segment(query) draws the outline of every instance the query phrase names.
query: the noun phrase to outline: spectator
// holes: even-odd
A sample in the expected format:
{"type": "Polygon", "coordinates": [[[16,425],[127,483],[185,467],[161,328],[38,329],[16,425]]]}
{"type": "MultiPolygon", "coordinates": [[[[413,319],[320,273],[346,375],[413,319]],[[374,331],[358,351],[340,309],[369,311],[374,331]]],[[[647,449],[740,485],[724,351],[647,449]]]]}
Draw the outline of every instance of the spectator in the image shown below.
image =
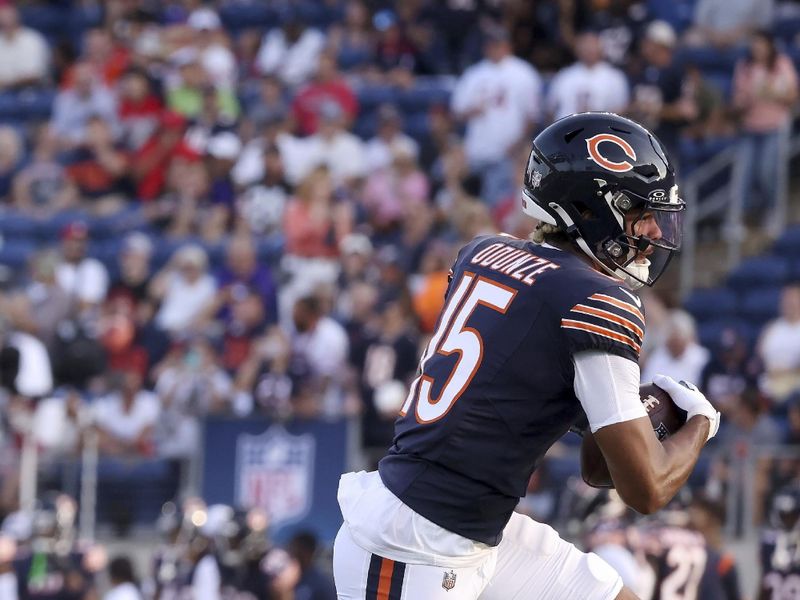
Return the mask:
{"type": "Polygon", "coordinates": [[[388,167],[372,172],[365,185],[363,203],[369,214],[370,222],[376,232],[384,233],[396,227],[406,214],[413,214],[423,207],[429,201],[429,187],[427,177],[422,173],[417,164],[416,146],[399,140],[391,146],[392,158],[391,163],[388,167]]]}
{"type": "Polygon", "coordinates": [[[577,36],[575,44],[576,63],[559,71],[551,82],[547,101],[548,109],[554,119],[559,119],[570,114],[589,111],[623,112],[627,108],[629,101],[628,83],[625,76],[621,71],[604,60],[600,37],[595,32],[585,31],[577,36]]]}
{"type": "Polygon", "coordinates": [[[370,26],[369,11],[364,3],[360,0],[350,0],[345,8],[344,22],[335,24],[330,28],[328,36],[328,45],[336,54],[336,58],[344,70],[348,71],[367,66],[374,52],[374,32],[370,26]]]}
{"type": "Polygon", "coordinates": [[[671,157],[680,157],[679,146],[681,129],[688,123],[698,117],[699,109],[693,96],[689,95],[684,84],[685,69],[676,61],[675,54],[677,36],[671,25],[664,21],[653,21],[648,26],[640,43],[639,51],[633,62],[634,68],[631,77],[633,88],[633,96],[629,112],[631,117],[651,128],[665,147],[671,157]]]}
{"type": "Polygon", "coordinates": [[[482,200],[492,205],[512,192],[514,178],[510,157],[518,143],[527,141],[533,125],[539,120],[541,111],[541,81],[537,72],[526,62],[513,56],[508,36],[504,30],[491,30],[488,35],[484,47],[485,59],[467,70],[458,81],[452,97],[452,109],[457,117],[467,122],[464,146],[470,169],[483,176],[482,200]]]}
{"type": "Polygon", "coordinates": [[[53,379],[50,359],[47,350],[41,341],[28,333],[14,329],[6,319],[2,318],[0,322],[0,384],[14,395],[19,395],[29,399],[38,399],[50,393],[53,388],[53,379]]]}
{"type": "Polygon", "coordinates": [[[346,130],[345,125],[345,115],[338,103],[326,101],[320,103],[318,118],[318,129],[317,133],[307,138],[307,142],[301,150],[305,156],[306,173],[312,168],[323,164],[329,169],[331,177],[336,185],[365,176],[367,168],[364,153],[364,144],[358,137],[346,130]]]}
{"type": "Polygon", "coordinates": [[[274,327],[263,336],[253,340],[249,347],[248,355],[240,362],[236,371],[235,382],[236,393],[233,398],[234,411],[238,414],[248,414],[254,410],[269,417],[279,420],[289,419],[293,414],[292,395],[295,386],[289,374],[291,355],[291,342],[281,328],[274,327]]]}
{"type": "Polygon", "coordinates": [[[2,306],[2,313],[11,320],[15,328],[33,335],[43,342],[49,350],[53,350],[58,326],[63,320],[68,318],[72,310],[72,300],[66,291],[57,283],[56,270],[59,260],[59,254],[52,250],[44,250],[34,255],[29,262],[30,281],[24,289],[3,299],[2,306]]]}
{"type": "Polygon", "coordinates": [[[11,199],[10,195],[13,179],[20,169],[24,156],[24,150],[21,138],[17,130],[10,126],[0,126],[0,202],[8,203],[11,199]]]}
{"type": "Polygon", "coordinates": [[[55,99],[51,124],[53,132],[63,149],[73,149],[86,141],[87,127],[92,118],[104,119],[112,128],[112,137],[116,138],[120,132],[115,99],[113,93],[98,81],[93,66],[84,62],[76,65],[74,69],[74,85],[69,89],[60,91],[55,99]]]}
{"type": "Polygon", "coordinates": [[[296,94],[292,103],[292,113],[297,125],[298,130],[301,135],[310,135],[316,133],[319,127],[318,120],[321,103],[332,103],[337,105],[344,116],[343,125],[348,128],[358,113],[358,102],[350,86],[338,71],[335,59],[331,52],[323,52],[319,57],[317,69],[313,79],[296,94]]]}
{"type": "Polygon", "coordinates": [[[331,577],[315,566],[318,544],[315,534],[308,532],[299,532],[293,536],[288,545],[289,554],[299,563],[301,574],[300,579],[294,589],[294,598],[306,598],[310,600],[336,600],[336,593],[331,577]]]}
{"type": "Polygon", "coordinates": [[[172,110],[190,119],[196,118],[210,105],[216,112],[229,122],[233,122],[239,117],[239,105],[234,91],[229,88],[216,86],[211,82],[208,74],[204,69],[200,61],[200,57],[194,48],[186,47],[177,52],[174,60],[179,69],[178,83],[167,92],[166,98],[168,107],[172,110]]]}
{"type": "Polygon", "coordinates": [[[750,57],[737,64],[734,77],[734,107],[740,111],[742,120],[742,133],[739,163],[742,173],[742,199],[752,212],[757,208],[768,209],[763,213],[770,216],[777,200],[782,136],[790,126],[793,110],[798,97],[798,87],[797,74],[791,59],[777,49],[775,41],[768,32],[759,32],[753,36],[750,46],[750,57]],[[762,201],[760,205],[753,201],[752,184],[757,182],[762,201]]]}
{"type": "Polygon", "coordinates": [[[702,380],[698,384],[712,403],[723,412],[733,397],[743,392],[746,388],[755,386],[760,372],[758,363],[750,355],[746,340],[733,328],[727,328],[721,333],[718,344],[713,350],[709,361],[703,371],[702,380]]]}
{"type": "MultiPolygon", "coordinates": [[[[112,88],[123,74],[128,66],[130,58],[129,51],[125,46],[115,43],[110,32],[100,28],[96,28],[85,32],[84,45],[81,61],[92,66],[92,70],[97,74],[99,81],[107,87],[112,88]]],[[[73,87],[76,67],[72,66],[65,73],[60,86],[65,89],[73,87]]]]}
{"type": "Polygon", "coordinates": [[[226,265],[217,276],[218,289],[214,302],[210,304],[204,313],[210,318],[215,317],[221,320],[224,328],[224,347],[222,360],[226,368],[233,370],[247,355],[251,339],[262,332],[266,326],[277,323],[277,305],[276,286],[270,269],[265,265],[259,264],[254,243],[251,237],[240,236],[233,239],[228,243],[226,253],[226,265]]]}
{"type": "Polygon", "coordinates": [[[404,299],[397,299],[386,303],[378,312],[377,326],[361,343],[360,347],[352,350],[352,360],[360,375],[359,382],[360,394],[363,408],[362,423],[362,442],[375,464],[391,444],[394,434],[394,421],[405,399],[407,388],[416,371],[418,360],[419,337],[413,326],[413,314],[404,299]]]}
{"type": "Polygon", "coordinates": [[[42,126],[38,131],[31,159],[15,177],[12,184],[13,205],[19,210],[29,215],[45,217],[75,206],[78,201],[77,189],[67,177],[65,168],[56,160],[57,150],[57,140],[46,126],[42,126]]]}
{"type": "Polygon", "coordinates": [[[256,132],[263,133],[264,129],[273,124],[283,122],[289,113],[289,107],[285,95],[285,91],[279,79],[274,76],[265,76],[260,81],[258,90],[259,94],[255,101],[250,103],[247,110],[247,117],[251,122],[256,132]]]}
{"type": "Polygon", "coordinates": [[[281,319],[289,314],[296,298],[309,293],[318,285],[331,285],[336,279],[339,268],[337,259],[339,242],[351,231],[351,216],[347,206],[334,203],[331,178],[326,169],[318,168],[307,176],[297,189],[295,197],[288,203],[284,216],[285,252],[282,263],[282,268],[293,276],[281,292],[281,319]]]}
{"type": "Polygon", "coordinates": [[[164,111],[160,116],[159,125],[149,138],[131,157],[131,173],[136,186],[136,196],[144,202],[150,202],[159,196],[164,190],[168,169],[173,159],[180,155],[195,154],[184,141],[186,122],[182,116],[172,111],[164,111]]]}
{"type": "Polygon", "coordinates": [[[784,287],[781,298],[780,316],[766,325],[758,343],[758,353],[764,365],[765,373],[763,389],[774,402],[781,403],[794,391],[800,389],[800,285],[795,284],[784,287]]]}
{"type": "Polygon", "coordinates": [[[121,126],[121,141],[128,150],[137,151],[143,146],[158,128],[161,113],[163,109],[161,100],[153,91],[151,82],[145,71],[137,68],[131,68],[121,76],[119,88],[120,99],[119,106],[119,115],[121,126]]]}
{"type": "Polygon", "coordinates": [[[196,336],[174,346],[164,360],[154,368],[155,390],[161,402],[162,412],[154,434],[160,457],[175,459],[190,459],[197,456],[197,446],[200,441],[200,419],[209,414],[226,412],[229,408],[233,390],[231,379],[218,364],[213,348],[205,337],[196,336]]]}
{"type": "MultiPolygon", "coordinates": [[[[284,210],[289,199],[291,189],[285,178],[283,161],[279,149],[271,144],[263,153],[263,177],[260,182],[256,182],[245,189],[243,193],[239,195],[236,201],[236,220],[235,231],[256,235],[274,233],[280,228],[283,221],[284,210]]],[[[236,176],[236,166],[231,175],[236,176]]]]}
{"type": "Polygon", "coordinates": [[[109,564],[109,578],[111,587],[103,597],[103,600],[143,600],[138,588],[132,563],[127,557],[117,556],[112,559],[109,564]]]}
{"type": "Polygon", "coordinates": [[[105,300],[109,284],[109,277],[106,268],[100,261],[87,256],[88,234],[88,227],[84,222],[74,221],[63,228],[61,235],[61,260],[56,269],[56,279],[59,285],[69,296],[78,312],[96,308],[105,300]]]}
{"type": "Polygon", "coordinates": [[[372,172],[389,167],[393,161],[395,148],[409,150],[415,158],[419,156],[419,149],[417,141],[402,132],[402,119],[398,110],[392,104],[383,104],[377,110],[378,124],[377,135],[368,141],[365,148],[365,154],[369,172],[372,172]]]}
{"type": "Polygon", "coordinates": [[[413,83],[413,75],[419,66],[420,61],[419,50],[407,34],[393,10],[385,9],[376,13],[373,18],[373,26],[377,33],[374,55],[374,59],[379,70],[386,78],[387,82],[391,84],[408,87],[413,83]]]}
{"type": "Polygon", "coordinates": [[[654,349],[643,367],[641,381],[646,382],[651,382],[656,374],[661,374],[669,376],[676,380],[683,380],[691,382],[700,381],[703,369],[709,360],[709,351],[697,343],[694,321],[688,313],[680,310],[673,310],[669,317],[666,329],[667,335],[665,342],[660,346],[654,349]]]}
{"type": "Polygon", "coordinates": [[[118,260],[119,274],[108,296],[122,296],[128,298],[135,307],[139,324],[145,324],[153,315],[152,306],[149,299],[148,286],[152,275],[151,266],[151,260],[153,252],[153,245],[148,236],[139,232],[134,232],[129,234],[124,238],[118,260]]]}
{"type": "Polygon", "coordinates": [[[314,296],[306,296],[298,299],[293,308],[292,318],[294,326],[294,331],[291,339],[292,357],[291,372],[303,385],[296,396],[295,409],[299,414],[308,416],[322,414],[328,416],[340,415],[343,407],[343,381],[348,353],[348,342],[347,335],[342,326],[326,314],[319,299],[314,296]]]}
{"type": "MultiPolygon", "coordinates": [[[[341,271],[337,281],[338,296],[336,300],[335,311],[339,319],[347,321],[357,316],[355,308],[356,303],[354,295],[358,293],[354,288],[360,284],[375,280],[374,270],[370,268],[373,254],[373,246],[368,236],[360,233],[351,233],[344,237],[340,243],[341,265],[341,271]]],[[[362,313],[360,316],[367,316],[362,313]]]]}
{"type": "Polygon", "coordinates": [[[216,12],[209,8],[203,7],[194,10],[187,19],[187,24],[194,30],[195,34],[193,41],[199,52],[199,62],[208,75],[211,84],[217,88],[228,89],[234,89],[236,84],[237,68],[235,56],[228,46],[225,34],[221,27],[221,22],[216,12]]]}
{"type": "Polygon", "coordinates": [[[700,0],[695,7],[692,28],[686,33],[685,38],[688,44],[699,46],[712,46],[723,50],[746,43],[754,32],[759,29],[765,29],[771,25],[774,0],[700,0]]]}
{"type": "Polygon", "coordinates": [[[107,214],[122,209],[120,195],[129,192],[128,159],[120,144],[114,142],[110,125],[100,117],[91,117],[87,123],[85,139],[71,153],[67,168],[67,175],[76,186],[83,197],[91,202],[90,208],[95,212],[107,214]]]}
{"type": "Polygon", "coordinates": [[[166,266],[153,279],[150,286],[150,295],[161,304],[155,316],[155,324],[161,329],[174,335],[189,332],[198,324],[198,319],[214,299],[216,287],[213,277],[207,273],[208,259],[206,252],[202,247],[190,244],[182,247],[175,252],[166,266]]]}
{"type": "Polygon", "coordinates": [[[257,58],[257,64],[262,74],[277,75],[287,86],[295,87],[308,81],[317,68],[318,60],[325,44],[325,35],[316,28],[308,27],[295,14],[284,21],[282,28],[273,28],[264,37],[257,58]]]}
{"type": "Polygon", "coordinates": [[[113,374],[112,390],[110,394],[97,400],[94,405],[95,424],[100,435],[99,442],[100,453],[112,456],[139,457],[148,457],[154,454],[153,437],[153,430],[160,417],[160,403],[157,395],[142,388],[142,375],[132,368],[113,374]]]}
{"type": "Polygon", "coordinates": [[[39,32],[20,24],[18,11],[13,3],[8,2],[0,6],[0,89],[12,89],[45,83],[49,59],[49,48],[43,36],[39,32]]]}

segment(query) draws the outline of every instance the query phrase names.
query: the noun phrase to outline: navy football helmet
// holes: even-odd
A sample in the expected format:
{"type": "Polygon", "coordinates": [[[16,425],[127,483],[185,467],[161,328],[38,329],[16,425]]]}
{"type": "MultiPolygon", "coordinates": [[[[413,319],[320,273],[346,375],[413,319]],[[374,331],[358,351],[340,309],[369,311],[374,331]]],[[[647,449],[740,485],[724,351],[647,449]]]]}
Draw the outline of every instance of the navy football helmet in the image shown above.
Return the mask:
{"type": "Polygon", "coordinates": [[[680,247],[685,203],[679,198],[674,169],[662,145],[652,133],[635,122],[611,113],[590,112],[572,115],[559,120],[544,129],[534,140],[525,175],[522,200],[525,213],[541,221],[558,227],[585,253],[610,274],[626,281],[634,288],[653,284],[665,270],[672,256],[680,247]],[[647,228],[641,226],[646,218],[650,224],[647,228]],[[661,234],[654,235],[654,223],[661,234]]]}

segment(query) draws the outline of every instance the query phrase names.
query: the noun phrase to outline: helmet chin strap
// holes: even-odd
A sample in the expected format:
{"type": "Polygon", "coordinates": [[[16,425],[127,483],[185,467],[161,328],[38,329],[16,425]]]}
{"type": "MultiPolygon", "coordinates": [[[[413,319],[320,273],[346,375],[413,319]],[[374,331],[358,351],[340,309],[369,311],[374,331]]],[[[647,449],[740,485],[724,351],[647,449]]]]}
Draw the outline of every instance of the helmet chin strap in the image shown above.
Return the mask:
{"type": "Polygon", "coordinates": [[[644,281],[647,281],[649,277],[650,261],[646,259],[641,263],[634,262],[626,266],[625,270],[619,268],[614,271],[614,275],[622,279],[634,290],[640,289],[645,286],[644,281]]]}
{"type": "MultiPolygon", "coordinates": [[[[624,269],[622,268],[612,269],[605,265],[592,251],[584,239],[577,234],[573,239],[580,249],[607,273],[607,274],[624,282],[634,290],[642,288],[648,279],[649,275],[650,261],[646,259],[641,263],[632,262],[624,269]]],[[[570,217],[562,207],[555,203],[550,203],[549,207],[556,212],[566,225],[568,230],[574,228],[574,223],[570,217]]]]}

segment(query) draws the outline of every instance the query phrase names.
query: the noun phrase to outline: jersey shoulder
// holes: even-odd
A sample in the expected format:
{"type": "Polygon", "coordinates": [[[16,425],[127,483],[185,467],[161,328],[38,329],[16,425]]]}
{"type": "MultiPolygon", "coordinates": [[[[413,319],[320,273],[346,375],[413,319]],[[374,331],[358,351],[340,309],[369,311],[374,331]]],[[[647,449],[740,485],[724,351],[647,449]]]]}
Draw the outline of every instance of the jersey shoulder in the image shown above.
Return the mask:
{"type": "Polygon", "coordinates": [[[521,289],[529,287],[537,300],[549,307],[552,314],[560,320],[559,324],[572,354],[589,350],[604,351],[637,361],[644,335],[645,325],[644,312],[641,300],[620,280],[606,275],[594,269],[578,256],[551,246],[538,244],[503,234],[477,237],[461,249],[455,268],[456,273],[478,271],[521,289]]]}
{"type": "Polygon", "coordinates": [[[603,275],[580,272],[561,294],[563,298],[560,307],[561,327],[569,342],[572,353],[591,350],[605,351],[638,362],[645,333],[645,322],[644,309],[641,299],[621,281],[614,281],[609,278],[599,279],[603,275]]]}

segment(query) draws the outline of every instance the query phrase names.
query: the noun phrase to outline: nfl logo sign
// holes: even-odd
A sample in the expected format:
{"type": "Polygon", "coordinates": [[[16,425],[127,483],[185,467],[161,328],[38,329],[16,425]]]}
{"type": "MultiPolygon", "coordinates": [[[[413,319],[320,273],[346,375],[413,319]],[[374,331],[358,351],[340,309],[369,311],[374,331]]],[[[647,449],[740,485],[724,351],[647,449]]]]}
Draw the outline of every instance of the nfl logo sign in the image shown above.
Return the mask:
{"type": "Polygon", "coordinates": [[[448,591],[454,588],[456,584],[456,574],[451,570],[449,573],[445,572],[443,577],[442,586],[446,591],[448,591]]]}
{"type": "Polygon", "coordinates": [[[282,427],[276,425],[259,435],[242,434],[237,441],[236,464],[236,502],[238,506],[247,509],[256,507],[264,510],[269,516],[273,526],[280,526],[302,519],[309,511],[313,495],[313,483],[315,440],[311,433],[298,436],[290,434],[282,427]]]}

